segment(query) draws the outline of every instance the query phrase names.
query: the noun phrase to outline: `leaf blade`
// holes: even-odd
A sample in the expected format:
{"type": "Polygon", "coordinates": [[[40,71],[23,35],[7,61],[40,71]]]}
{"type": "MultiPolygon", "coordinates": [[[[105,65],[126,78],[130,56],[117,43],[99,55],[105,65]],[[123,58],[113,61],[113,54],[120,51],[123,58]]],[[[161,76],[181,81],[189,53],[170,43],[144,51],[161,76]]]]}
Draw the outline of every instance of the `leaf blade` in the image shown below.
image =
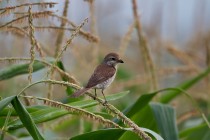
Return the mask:
{"type": "Polygon", "coordinates": [[[10,105],[11,101],[17,96],[9,96],[11,97],[4,98],[4,99],[0,101],[0,113],[9,103],[10,105]]]}
{"type": "MultiPolygon", "coordinates": [[[[68,104],[75,107],[85,108],[94,106],[100,103],[96,102],[98,101],[92,100],[81,100],[83,101],[79,101],[70,103],[68,104]]],[[[107,101],[113,101],[121,98],[125,96],[130,92],[128,91],[123,91],[118,93],[117,93],[106,96],[107,101]]]]}
{"type": "Polygon", "coordinates": [[[112,128],[114,129],[105,129],[89,132],[84,134],[78,135],[74,137],[70,138],[70,140],[88,140],[86,139],[96,140],[100,139],[101,140],[106,140],[110,139],[112,140],[116,140],[127,130],[120,129],[116,129],[112,128]]]}
{"type": "MultiPolygon", "coordinates": [[[[33,110],[35,110],[29,114],[31,114],[31,116],[36,124],[39,123],[46,122],[57,118],[63,116],[67,114],[72,114],[72,113],[67,111],[63,109],[61,109],[45,106],[39,106],[40,110],[37,110],[37,106],[33,107],[27,108],[28,111],[33,110]]],[[[91,107],[98,104],[98,102],[94,100],[84,100],[86,101],[81,101],[70,103],[68,105],[80,108],[86,108],[91,107]]],[[[107,97],[108,101],[113,100],[115,100],[123,97],[129,93],[129,91],[125,91],[116,94],[110,95],[107,97]]],[[[9,129],[12,130],[17,129],[23,127],[23,125],[19,119],[16,120],[9,123],[9,129]]],[[[4,114],[7,114],[7,112],[4,112],[4,114]]]]}
{"type": "Polygon", "coordinates": [[[169,105],[165,105],[158,103],[151,103],[150,105],[154,114],[155,119],[160,132],[164,139],[169,140],[167,139],[174,140],[178,140],[178,129],[176,123],[175,113],[174,109],[170,106],[169,105]]]}
{"type": "MultiPolygon", "coordinates": [[[[24,74],[28,74],[28,70],[29,64],[16,64],[9,66],[0,70],[0,81],[12,78],[16,76],[24,74]]],[[[45,67],[46,66],[42,63],[36,60],[35,59],[33,66],[33,72],[35,72],[45,67]]],[[[51,63],[53,63],[54,60],[52,58],[48,58],[48,62],[51,63]]]]}
{"type": "MultiPolygon", "coordinates": [[[[210,72],[210,67],[208,68],[203,72],[189,80],[185,81],[176,87],[177,88],[184,90],[188,89],[201,80],[207,76],[210,72]]],[[[175,91],[172,91],[165,94],[160,98],[160,102],[164,103],[168,103],[169,102],[181,93],[181,91],[177,91],[179,90],[175,91]]]]}
{"type": "Polygon", "coordinates": [[[21,103],[17,97],[17,96],[12,100],[12,104],[18,115],[23,124],[34,139],[39,140],[44,140],[44,139],[40,133],[33,120],[28,112],[25,108],[21,103]]]}

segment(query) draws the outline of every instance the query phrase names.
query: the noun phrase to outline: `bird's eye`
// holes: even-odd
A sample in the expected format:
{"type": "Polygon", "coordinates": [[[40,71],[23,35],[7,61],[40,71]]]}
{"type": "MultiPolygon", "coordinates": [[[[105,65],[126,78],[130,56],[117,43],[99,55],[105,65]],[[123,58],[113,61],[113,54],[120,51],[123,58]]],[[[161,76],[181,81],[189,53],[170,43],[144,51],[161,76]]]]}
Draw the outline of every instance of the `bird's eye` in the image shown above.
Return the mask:
{"type": "Polygon", "coordinates": [[[114,57],[110,59],[115,60],[116,60],[114,57]]]}

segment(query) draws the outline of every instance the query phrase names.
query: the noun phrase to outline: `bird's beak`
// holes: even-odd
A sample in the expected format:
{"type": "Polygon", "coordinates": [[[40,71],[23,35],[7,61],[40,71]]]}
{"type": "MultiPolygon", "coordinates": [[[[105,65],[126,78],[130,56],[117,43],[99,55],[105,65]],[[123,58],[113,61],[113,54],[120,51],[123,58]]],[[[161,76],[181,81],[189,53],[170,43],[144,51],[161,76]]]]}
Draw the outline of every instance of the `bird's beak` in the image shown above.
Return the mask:
{"type": "Polygon", "coordinates": [[[118,63],[124,63],[124,61],[120,59],[119,58],[118,63]]]}

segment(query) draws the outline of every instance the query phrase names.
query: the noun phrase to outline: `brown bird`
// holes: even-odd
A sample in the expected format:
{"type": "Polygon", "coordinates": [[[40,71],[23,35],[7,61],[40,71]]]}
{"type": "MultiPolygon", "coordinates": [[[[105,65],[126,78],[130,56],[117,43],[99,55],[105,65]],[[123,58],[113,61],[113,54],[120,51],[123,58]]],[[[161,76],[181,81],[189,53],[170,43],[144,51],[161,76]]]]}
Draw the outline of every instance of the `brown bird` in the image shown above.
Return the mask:
{"type": "Polygon", "coordinates": [[[115,77],[117,68],[117,64],[120,63],[125,63],[118,57],[120,56],[116,53],[110,53],[106,55],[103,61],[100,65],[97,66],[89,80],[86,86],[83,88],[79,90],[74,93],[73,93],[71,97],[78,97],[80,96],[90,89],[95,89],[95,97],[96,95],[96,89],[101,89],[102,94],[105,100],[105,103],[107,103],[107,101],[104,95],[104,89],[106,89],[113,81],[115,77]]]}

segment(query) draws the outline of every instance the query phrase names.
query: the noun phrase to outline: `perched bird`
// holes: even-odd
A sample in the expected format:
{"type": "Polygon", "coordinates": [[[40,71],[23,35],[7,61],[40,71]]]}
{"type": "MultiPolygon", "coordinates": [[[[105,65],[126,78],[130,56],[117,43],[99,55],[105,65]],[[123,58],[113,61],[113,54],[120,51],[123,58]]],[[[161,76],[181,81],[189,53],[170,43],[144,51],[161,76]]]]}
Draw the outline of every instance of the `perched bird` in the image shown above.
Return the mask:
{"type": "Polygon", "coordinates": [[[106,89],[113,81],[115,77],[117,69],[117,64],[120,63],[125,63],[118,57],[120,56],[116,53],[110,53],[106,55],[101,64],[97,66],[89,80],[86,86],[83,88],[79,90],[74,93],[73,93],[71,97],[78,97],[80,96],[90,89],[95,89],[95,97],[96,95],[96,89],[101,89],[102,95],[104,96],[105,102],[106,104],[107,102],[107,101],[104,95],[104,89],[106,89]]]}

